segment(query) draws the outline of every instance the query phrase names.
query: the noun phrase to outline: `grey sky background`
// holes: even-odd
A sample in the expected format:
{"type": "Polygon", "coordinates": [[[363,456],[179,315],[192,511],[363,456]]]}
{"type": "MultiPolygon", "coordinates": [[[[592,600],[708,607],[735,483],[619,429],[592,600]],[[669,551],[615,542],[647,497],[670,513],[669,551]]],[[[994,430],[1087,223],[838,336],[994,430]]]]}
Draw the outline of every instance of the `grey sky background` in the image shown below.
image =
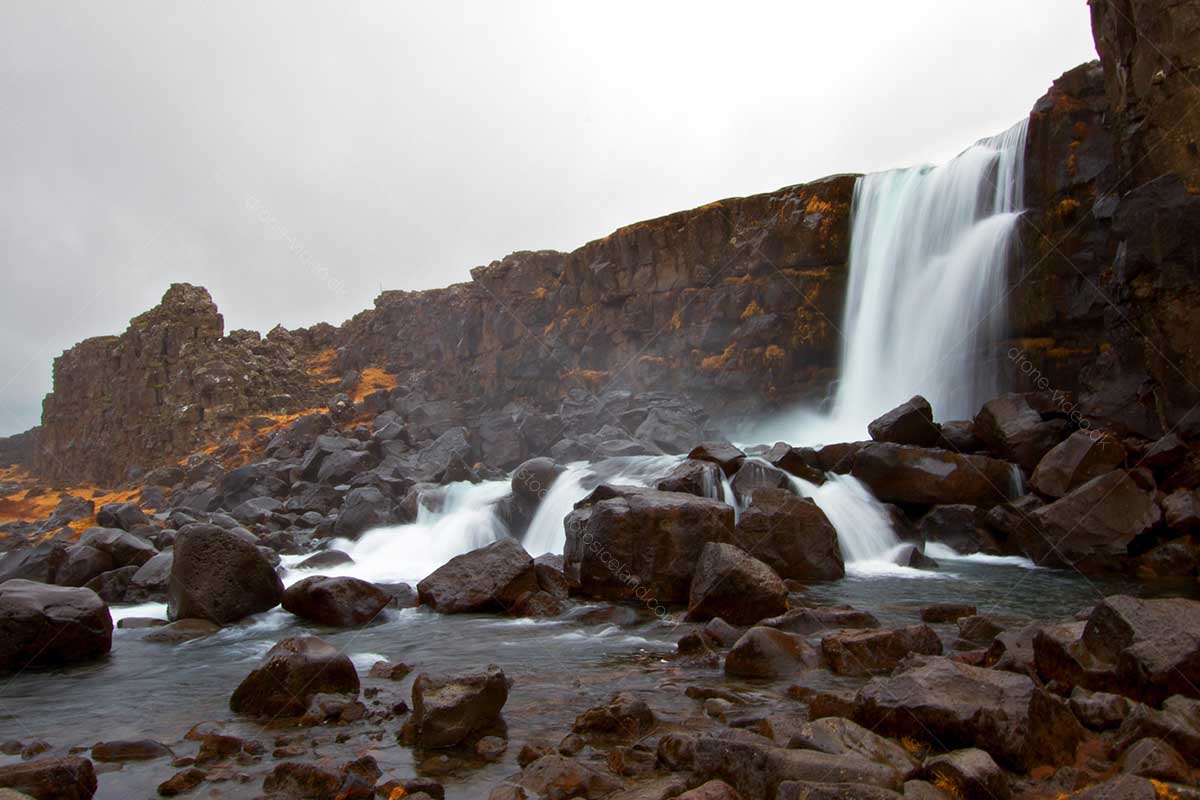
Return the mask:
{"type": "Polygon", "coordinates": [[[121,332],[129,318],[154,305],[172,281],[208,286],[232,330],[342,321],[370,304],[381,288],[420,289],[466,280],[470,268],[522,249],[571,249],[625,224],[726,197],[754,193],[839,172],[865,172],[943,159],[1022,118],[1058,74],[1095,56],[1085,0],[757,2],[461,2],[71,2],[11,0],[0,9],[0,436],[37,424],[53,357],[84,337],[121,332]]]}

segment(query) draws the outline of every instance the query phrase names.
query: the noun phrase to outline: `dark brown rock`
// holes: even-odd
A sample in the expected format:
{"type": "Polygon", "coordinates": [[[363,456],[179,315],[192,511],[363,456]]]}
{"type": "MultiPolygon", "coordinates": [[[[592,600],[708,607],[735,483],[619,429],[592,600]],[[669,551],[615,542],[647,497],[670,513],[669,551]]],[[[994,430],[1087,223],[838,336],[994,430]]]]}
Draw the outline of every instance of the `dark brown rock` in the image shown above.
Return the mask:
{"type": "Polygon", "coordinates": [[[296,616],[334,627],[351,627],[363,625],[373,621],[393,600],[389,594],[372,584],[352,577],[332,577],[314,576],[302,580],[286,589],[282,597],[282,607],[296,616]]]}
{"type": "Polygon", "coordinates": [[[919,395],[914,397],[868,424],[868,432],[874,441],[926,447],[936,446],[940,438],[940,430],[933,420],[933,413],[928,401],[919,395]]]}
{"type": "Polygon", "coordinates": [[[761,619],[783,613],[787,607],[787,592],[779,576],[768,566],[734,545],[709,542],[704,548],[696,567],[690,590],[688,612],[688,619],[702,621],[718,616],[735,624],[751,624],[761,619]]]}
{"type": "Polygon", "coordinates": [[[762,620],[760,625],[795,634],[806,635],[822,631],[846,628],[874,628],[879,626],[878,620],[868,612],[857,610],[849,607],[817,608],[802,608],[792,609],[778,617],[762,620]]]}
{"type": "Polygon", "coordinates": [[[431,748],[451,747],[462,742],[473,734],[483,731],[496,724],[508,697],[509,684],[502,670],[495,665],[488,665],[483,671],[434,676],[426,673],[418,675],[412,686],[413,723],[420,746],[431,748]]]}
{"type": "Polygon", "coordinates": [[[577,717],[572,728],[572,732],[591,737],[599,736],[609,739],[636,740],[653,730],[655,723],[654,713],[646,703],[635,695],[627,692],[617,692],[606,704],[589,709],[577,717]]]}
{"type": "Polygon", "coordinates": [[[965,504],[990,507],[1014,497],[1015,477],[1012,466],[1006,462],[983,456],[957,454],[949,451],[883,443],[873,443],[860,448],[854,458],[851,473],[865,483],[879,499],[888,502],[929,505],[946,504],[965,504]]]}
{"type": "Polygon", "coordinates": [[[726,541],[730,541],[764,562],[783,578],[803,580],[834,580],[844,576],[844,564],[835,529],[821,509],[813,502],[784,489],[758,489],[751,493],[749,505],[726,541]]]}
{"type": "Polygon", "coordinates": [[[721,474],[719,465],[708,461],[689,459],[678,464],[663,478],[656,483],[655,488],[660,491],[669,492],[681,492],[725,501],[724,490],[721,484],[721,474]]]}
{"type": "Polygon", "coordinates": [[[29,667],[51,666],[95,659],[110,652],[113,626],[107,605],[89,589],[52,586],[23,580],[10,580],[0,585],[0,671],[22,670],[29,667]]]}
{"type": "Polygon", "coordinates": [[[976,606],[963,603],[939,603],[924,607],[921,611],[921,618],[923,622],[936,624],[941,623],[954,623],[964,617],[974,616],[977,612],[976,606]]]}
{"type": "Polygon", "coordinates": [[[221,627],[207,620],[184,618],[162,626],[156,626],[142,638],[146,641],[168,644],[177,644],[209,636],[219,631],[221,627]]]}
{"type": "Polygon", "coordinates": [[[882,629],[846,630],[831,633],[821,639],[822,654],[832,670],[837,674],[862,676],[889,672],[910,654],[938,655],[942,654],[942,644],[936,633],[926,625],[917,625],[895,630],[882,629]]]}
{"type": "Polygon", "coordinates": [[[91,752],[92,758],[100,762],[116,762],[153,760],[171,755],[171,751],[160,743],[150,739],[102,742],[93,746],[91,752]]]}
{"type": "Polygon", "coordinates": [[[347,694],[356,696],[359,690],[359,679],[353,664],[347,656],[320,639],[309,636],[286,639],[278,643],[267,652],[261,665],[245,678],[230,697],[230,709],[237,713],[271,717],[296,717],[304,714],[315,694],[347,694]]]}
{"type": "Polygon", "coordinates": [[[1012,795],[1007,774],[1000,768],[986,751],[976,748],[967,748],[935,756],[927,760],[924,766],[924,773],[931,782],[949,792],[952,796],[990,798],[997,800],[1005,800],[1012,795]]]}
{"type": "Polygon", "coordinates": [[[1047,452],[1038,464],[1030,480],[1030,486],[1040,494],[1050,498],[1060,498],[1075,488],[1119,467],[1123,463],[1125,456],[1124,448],[1117,439],[1091,431],[1077,431],[1047,452]]]}
{"type": "Polygon", "coordinates": [[[1024,395],[1015,392],[987,401],[975,418],[975,433],[995,455],[1019,465],[1027,471],[1033,471],[1045,454],[1069,434],[1069,424],[1065,420],[1055,419],[1045,420],[1024,395]]]}
{"type": "Polygon", "coordinates": [[[0,787],[11,789],[41,800],[90,800],[98,789],[97,777],[91,761],[76,757],[50,758],[0,766],[0,787]]]}
{"type": "Polygon", "coordinates": [[[272,608],[278,604],[283,594],[282,582],[269,562],[255,545],[233,532],[211,525],[186,525],[176,536],[168,588],[168,615],[171,620],[187,618],[205,619],[223,625],[272,608]]]}
{"type": "Polygon", "coordinates": [[[746,457],[744,453],[735,446],[727,442],[708,442],[698,445],[689,452],[688,458],[717,464],[727,478],[735,475],[746,457]]]}
{"type": "Polygon", "coordinates": [[[524,593],[538,590],[538,581],[532,558],[515,539],[503,538],[491,544],[454,558],[419,583],[417,587],[420,602],[442,613],[455,613],[489,611],[509,611],[524,593]]]}
{"type": "Polygon", "coordinates": [[[805,670],[818,668],[821,664],[820,654],[800,636],[769,627],[753,627],[737,641],[725,659],[724,670],[727,675],[748,678],[775,678],[788,677],[805,670]]]}
{"type": "Polygon", "coordinates": [[[622,788],[623,784],[616,778],[593,769],[575,760],[556,754],[548,754],[527,766],[522,772],[519,781],[520,785],[544,800],[570,800],[577,798],[596,800],[607,797],[622,788]]]}

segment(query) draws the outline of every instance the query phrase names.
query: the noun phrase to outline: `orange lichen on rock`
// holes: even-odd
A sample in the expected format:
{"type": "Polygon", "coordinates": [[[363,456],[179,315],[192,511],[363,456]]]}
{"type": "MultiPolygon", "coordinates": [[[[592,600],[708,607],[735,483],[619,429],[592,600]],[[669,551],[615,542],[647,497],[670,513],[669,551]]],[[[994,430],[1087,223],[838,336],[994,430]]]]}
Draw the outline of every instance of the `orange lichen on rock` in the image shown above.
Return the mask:
{"type": "Polygon", "coordinates": [[[778,346],[771,344],[765,349],[764,360],[768,366],[776,367],[780,367],[784,365],[786,357],[785,351],[778,346]]]}
{"type": "Polygon", "coordinates": [[[305,370],[308,375],[321,378],[321,382],[326,384],[339,382],[339,378],[334,372],[337,354],[335,349],[327,348],[308,359],[305,370]]]}
{"type": "Polygon", "coordinates": [[[1080,202],[1073,198],[1067,197],[1062,200],[1055,208],[1055,212],[1061,221],[1068,221],[1073,218],[1080,206],[1080,202]]]}
{"type": "Polygon", "coordinates": [[[724,368],[730,359],[733,357],[736,350],[736,344],[730,343],[720,355],[715,355],[704,358],[701,362],[701,369],[708,371],[718,371],[724,368]]]}
{"type": "Polygon", "coordinates": [[[361,371],[359,381],[352,396],[355,403],[362,402],[365,397],[379,390],[390,390],[395,388],[398,382],[397,377],[377,367],[367,367],[361,371]]]}
{"type": "Polygon", "coordinates": [[[609,375],[609,371],[577,369],[571,369],[563,373],[562,377],[567,380],[576,380],[582,382],[590,388],[594,390],[603,386],[608,379],[609,375]]]}
{"type": "Polygon", "coordinates": [[[816,196],[812,196],[808,201],[805,208],[805,214],[828,213],[834,211],[834,205],[830,202],[816,196]]]}
{"type": "Polygon", "coordinates": [[[745,307],[740,316],[740,320],[744,321],[764,313],[762,308],[755,299],[752,299],[749,304],[745,307]]]}
{"type": "Polygon", "coordinates": [[[538,300],[543,300],[548,296],[548,291],[544,286],[539,286],[532,292],[532,296],[538,300]]]}

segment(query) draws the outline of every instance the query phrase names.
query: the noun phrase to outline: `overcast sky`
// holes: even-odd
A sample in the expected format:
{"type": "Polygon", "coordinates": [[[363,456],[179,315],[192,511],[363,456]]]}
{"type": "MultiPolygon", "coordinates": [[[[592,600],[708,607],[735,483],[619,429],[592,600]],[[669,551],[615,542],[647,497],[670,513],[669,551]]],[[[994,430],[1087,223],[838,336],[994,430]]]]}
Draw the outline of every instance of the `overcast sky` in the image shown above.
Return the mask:
{"type": "Polygon", "coordinates": [[[625,224],[726,197],[760,192],[834,173],[871,171],[949,158],[975,140],[1021,119],[1061,72],[1095,57],[1085,0],[907,0],[792,0],[788,2],[464,2],[108,2],[13,0],[0,6],[0,422],[0,435],[37,424],[53,357],[84,337],[121,332],[130,317],[154,305],[172,281],[207,285],[225,316],[227,330],[342,321],[370,304],[381,288],[426,288],[466,280],[470,268],[522,249],[571,249],[625,224]]]}

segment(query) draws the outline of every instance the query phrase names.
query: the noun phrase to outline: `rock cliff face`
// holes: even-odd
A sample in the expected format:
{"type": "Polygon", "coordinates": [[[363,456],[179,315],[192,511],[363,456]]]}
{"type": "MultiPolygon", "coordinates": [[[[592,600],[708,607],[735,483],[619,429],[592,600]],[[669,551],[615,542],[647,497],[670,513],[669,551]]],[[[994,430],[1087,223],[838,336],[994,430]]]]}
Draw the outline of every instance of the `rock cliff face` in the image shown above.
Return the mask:
{"type": "Polygon", "coordinates": [[[1200,415],[1190,412],[1200,398],[1200,316],[1195,314],[1200,296],[1196,281],[1200,251],[1200,131],[1197,127],[1200,95],[1195,83],[1200,52],[1200,12],[1194,4],[1147,0],[1092,0],[1093,29],[1101,62],[1084,65],[1064,74],[1032,111],[1027,159],[1027,213],[1022,221],[1023,257],[1012,282],[1013,380],[1024,388],[1052,388],[1076,393],[1079,412],[1119,420],[1131,431],[1150,437],[1171,429],[1190,436],[1200,431],[1200,415]]]}
{"type": "Polygon", "coordinates": [[[87,339],[54,360],[54,390],[43,402],[43,421],[32,463],[38,473],[58,481],[116,483],[126,478],[131,468],[148,468],[170,462],[215,441],[238,420],[254,414],[289,411],[317,405],[323,396],[320,380],[306,373],[306,361],[331,339],[333,328],[325,325],[294,333],[278,328],[263,337],[252,331],[235,331],[224,337],[224,322],[206,289],[185,284],[171,285],[158,306],[134,319],[122,335],[87,339]]]}

